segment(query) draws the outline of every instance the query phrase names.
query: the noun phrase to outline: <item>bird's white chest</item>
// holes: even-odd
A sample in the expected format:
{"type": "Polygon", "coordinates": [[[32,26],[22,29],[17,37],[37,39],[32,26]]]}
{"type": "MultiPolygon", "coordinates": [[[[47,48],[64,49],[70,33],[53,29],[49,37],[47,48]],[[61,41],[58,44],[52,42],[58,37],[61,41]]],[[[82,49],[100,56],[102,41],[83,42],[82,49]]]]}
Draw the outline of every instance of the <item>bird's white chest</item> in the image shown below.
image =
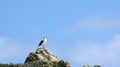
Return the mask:
{"type": "Polygon", "coordinates": [[[45,45],[47,43],[47,39],[44,39],[44,42],[41,44],[45,45]]]}
{"type": "Polygon", "coordinates": [[[47,39],[44,39],[44,42],[47,43],[47,39]]]}

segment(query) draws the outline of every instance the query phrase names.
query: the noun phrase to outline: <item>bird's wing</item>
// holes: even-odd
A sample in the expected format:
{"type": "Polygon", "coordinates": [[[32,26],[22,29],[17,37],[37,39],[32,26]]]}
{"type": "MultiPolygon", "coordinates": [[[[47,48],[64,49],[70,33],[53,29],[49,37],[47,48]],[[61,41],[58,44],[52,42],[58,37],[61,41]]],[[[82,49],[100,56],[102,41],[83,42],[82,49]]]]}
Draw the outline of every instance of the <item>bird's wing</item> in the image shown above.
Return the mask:
{"type": "Polygon", "coordinates": [[[39,46],[42,45],[43,41],[43,39],[39,44],[39,46]]]}

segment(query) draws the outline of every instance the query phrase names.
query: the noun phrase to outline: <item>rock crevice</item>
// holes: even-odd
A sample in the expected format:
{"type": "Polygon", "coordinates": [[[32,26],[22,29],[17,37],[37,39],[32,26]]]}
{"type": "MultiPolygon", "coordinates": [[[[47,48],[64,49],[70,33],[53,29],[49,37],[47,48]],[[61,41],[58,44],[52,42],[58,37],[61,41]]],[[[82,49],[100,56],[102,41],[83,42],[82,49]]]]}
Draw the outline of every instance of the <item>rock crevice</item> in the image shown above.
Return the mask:
{"type": "Polygon", "coordinates": [[[63,60],[60,60],[56,57],[58,56],[55,56],[52,52],[45,48],[39,48],[35,51],[37,52],[33,52],[29,53],[29,54],[25,61],[25,64],[24,64],[20,66],[25,66],[34,65],[38,67],[70,67],[70,65],[67,61],[63,60]]]}

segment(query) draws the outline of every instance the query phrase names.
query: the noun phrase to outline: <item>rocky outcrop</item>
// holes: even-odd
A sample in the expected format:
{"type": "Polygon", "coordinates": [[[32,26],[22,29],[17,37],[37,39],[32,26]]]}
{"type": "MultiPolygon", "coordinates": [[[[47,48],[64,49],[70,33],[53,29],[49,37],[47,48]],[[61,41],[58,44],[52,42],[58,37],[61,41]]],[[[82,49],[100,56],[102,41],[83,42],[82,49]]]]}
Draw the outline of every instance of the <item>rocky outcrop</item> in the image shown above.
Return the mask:
{"type": "Polygon", "coordinates": [[[94,65],[94,67],[103,67],[100,65],[94,65]]]}
{"type": "Polygon", "coordinates": [[[89,65],[83,65],[83,67],[92,67],[89,65]]]}
{"type": "Polygon", "coordinates": [[[43,48],[39,48],[35,51],[37,52],[34,52],[30,53],[25,61],[25,63],[33,61],[38,61],[36,60],[42,61],[46,61],[44,62],[51,61],[59,61],[59,59],[54,55],[52,55],[54,54],[47,49],[43,48]]]}
{"type": "Polygon", "coordinates": [[[56,56],[51,52],[47,49],[45,48],[39,48],[35,51],[37,52],[31,52],[28,56],[25,61],[25,64],[20,65],[20,67],[27,67],[25,66],[29,67],[33,66],[34,67],[70,67],[70,65],[67,61],[61,60],[58,59],[57,56],[56,56]]]}

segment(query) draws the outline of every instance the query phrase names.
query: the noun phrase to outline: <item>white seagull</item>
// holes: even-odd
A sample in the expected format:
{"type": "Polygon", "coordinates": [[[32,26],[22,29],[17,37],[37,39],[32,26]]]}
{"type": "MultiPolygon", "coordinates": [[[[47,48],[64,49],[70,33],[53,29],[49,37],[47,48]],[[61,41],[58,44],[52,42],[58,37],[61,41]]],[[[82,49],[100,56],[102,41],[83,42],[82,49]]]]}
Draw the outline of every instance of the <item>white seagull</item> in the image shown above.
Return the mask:
{"type": "Polygon", "coordinates": [[[39,46],[43,46],[44,48],[44,46],[47,42],[47,38],[45,37],[44,36],[42,41],[41,39],[41,43],[40,41],[39,46]]]}

